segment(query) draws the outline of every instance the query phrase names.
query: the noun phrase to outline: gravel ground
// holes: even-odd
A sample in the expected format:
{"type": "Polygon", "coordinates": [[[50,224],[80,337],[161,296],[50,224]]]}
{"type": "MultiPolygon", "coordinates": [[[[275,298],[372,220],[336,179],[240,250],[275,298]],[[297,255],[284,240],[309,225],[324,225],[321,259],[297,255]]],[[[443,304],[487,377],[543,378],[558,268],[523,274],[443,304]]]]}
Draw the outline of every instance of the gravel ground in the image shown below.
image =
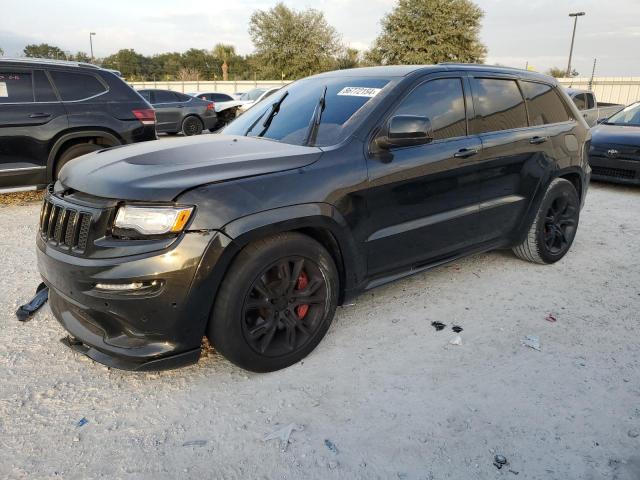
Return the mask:
{"type": "Polygon", "coordinates": [[[39,204],[0,206],[0,266],[0,478],[319,478],[480,479],[491,478],[546,479],[640,479],[640,214],[640,189],[594,183],[590,190],[576,241],[570,254],[554,266],[539,266],[520,261],[506,251],[480,255],[391,284],[360,296],[355,305],[340,308],[327,337],[307,359],[285,370],[269,374],[250,374],[231,365],[210,349],[196,366],[168,372],[134,373],[111,370],[72,352],[57,341],[65,334],[46,305],[30,323],[18,323],[12,312],[30,297],[38,282],[33,241],[39,204]],[[296,425],[285,452],[276,440],[263,442],[264,435],[291,424],[296,425]],[[521,339],[528,334],[540,337],[541,352],[522,346],[521,339]],[[451,345],[453,324],[463,326],[462,345],[451,345]],[[494,454],[503,454],[511,464],[500,471],[492,464],[494,454]],[[441,321],[448,326],[437,333],[430,322],[441,321]],[[558,319],[555,323],[544,320],[550,312],[558,319]]]}

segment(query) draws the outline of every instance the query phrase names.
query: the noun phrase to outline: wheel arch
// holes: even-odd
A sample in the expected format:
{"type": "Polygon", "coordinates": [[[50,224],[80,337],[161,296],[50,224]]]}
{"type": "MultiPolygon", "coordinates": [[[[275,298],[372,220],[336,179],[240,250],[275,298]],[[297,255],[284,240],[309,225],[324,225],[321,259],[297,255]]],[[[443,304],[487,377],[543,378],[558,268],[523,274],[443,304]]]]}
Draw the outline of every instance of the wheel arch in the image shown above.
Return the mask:
{"type": "Polygon", "coordinates": [[[47,180],[52,181],[56,166],[57,161],[65,150],[74,145],[80,143],[89,143],[84,140],[101,141],[105,148],[120,145],[124,142],[115,132],[102,129],[92,129],[90,130],[83,130],[69,131],[64,133],[57,138],[50,150],[47,162],[47,180]]]}

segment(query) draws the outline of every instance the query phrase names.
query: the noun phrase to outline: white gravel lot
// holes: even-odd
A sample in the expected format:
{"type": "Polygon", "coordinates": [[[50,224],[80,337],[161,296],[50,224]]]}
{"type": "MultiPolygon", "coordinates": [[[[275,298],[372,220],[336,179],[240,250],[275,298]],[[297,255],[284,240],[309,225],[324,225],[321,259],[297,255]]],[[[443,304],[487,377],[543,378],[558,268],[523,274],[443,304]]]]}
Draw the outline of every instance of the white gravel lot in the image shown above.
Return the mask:
{"type": "Polygon", "coordinates": [[[480,255],[391,284],[360,296],[354,306],[341,307],[327,337],[307,359],[285,370],[269,374],[254,374],[235,368],[210,349],[196,366],[160,373],[132,373],[109,369],[73,352],[57,341],[65,334],[46,305],[28,324],[16,321],[13,311],[31,296],[39,280],[35,264],[34,241],[39,204],[0,206],[0,478],[248,478],[535,479],[639,479],[640,467],[640,189],[594,183],[590,190],[575,244],[567,257],[554,266],[539,266],[520,261],[506,251],[480,255]],[[292,423],[303,428],[291,434],[289,448],[283,452],[276,441],[263,442],[264,435],[292,423]],[[526,335],[540,336],[541,352],[523,346],[519,340],[526,335]],[[453,323],[463,326],[461,347],[451,345],[453,323]],[[506,455],[511,466],[499,470],[492,464],[494,453],[506,455]],[[430,322],[443,321],[448,328],[436,333],[430,322]],[[335,452],[326,447],[325,439],[333,443],[335,452]],[[544,320],[552,312],[558,322],[544,320]],[[82,417],[89,423],[76,427],[82,417]]]}

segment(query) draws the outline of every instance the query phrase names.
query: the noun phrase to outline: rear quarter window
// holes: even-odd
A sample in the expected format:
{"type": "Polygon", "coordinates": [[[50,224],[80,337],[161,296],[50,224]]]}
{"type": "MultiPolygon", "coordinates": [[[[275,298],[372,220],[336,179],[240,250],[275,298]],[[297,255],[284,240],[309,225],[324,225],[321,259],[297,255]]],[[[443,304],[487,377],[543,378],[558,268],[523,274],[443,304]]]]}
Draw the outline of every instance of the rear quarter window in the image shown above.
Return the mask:
{"type": "Polygon", "coordinates": [[[570,120],[567,110],[560,96],[552,86],[536,82],[522,81],[521,84],[525,97],[528,103],[528,107],[530,123],[535,126],[549,124],[565,122],[570,120]]]}
{"type": "Polygon", "coordinates": [[[94,76],[89,74],[59,71],[51,71],[50,74],[63,101],[76,101],[91,98],[106,92],[107,90],[106,86],[94,76]]]}
{"type": "Polygon", "coordinates": [[[32,73],[26,73],[6,71],[0,71],[0,103],[28,103],[34,101],[34,96],[32,82],[32,73]]]}
{"type": "Polygon", "coordinates": [[[508,79],[479,78],[472,81],[476,108],[476,130],[481,133],[528,127],[525,103],[516,81],[508,79]]]}

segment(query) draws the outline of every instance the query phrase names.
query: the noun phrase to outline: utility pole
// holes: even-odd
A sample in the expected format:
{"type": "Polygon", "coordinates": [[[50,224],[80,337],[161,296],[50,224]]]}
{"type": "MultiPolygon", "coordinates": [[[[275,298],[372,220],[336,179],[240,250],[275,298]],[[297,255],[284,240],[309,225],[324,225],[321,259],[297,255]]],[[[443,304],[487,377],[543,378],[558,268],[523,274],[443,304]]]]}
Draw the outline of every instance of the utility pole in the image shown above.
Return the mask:
{"type": "Polygon", "coordinates": [[[90,47],[91,61],[93,64],[94,59],[92,37],[96,35],[96,33],[94,32],[90,32],[89,35],[90,43],[90,47]]]}
{"type": "Polygon", "coordinates": [[[567,77],[571,77],[571,71],[572,73],[571,67],[572,57],[574,45],[577,22],[578,17],[585,15],[585,12],[576,12],[574,13],[570,13],[568,17],[574,17],[574,23],[570,49],[568,64],[566,73],[567,77]]]}
{"type": "Polygon", "coordinates": [[[591,90],[593,89],[593,85],[595,73],[596,68],[597,58],[594,58],[592,72],[588,86],[588,89],[591,90]]]}

